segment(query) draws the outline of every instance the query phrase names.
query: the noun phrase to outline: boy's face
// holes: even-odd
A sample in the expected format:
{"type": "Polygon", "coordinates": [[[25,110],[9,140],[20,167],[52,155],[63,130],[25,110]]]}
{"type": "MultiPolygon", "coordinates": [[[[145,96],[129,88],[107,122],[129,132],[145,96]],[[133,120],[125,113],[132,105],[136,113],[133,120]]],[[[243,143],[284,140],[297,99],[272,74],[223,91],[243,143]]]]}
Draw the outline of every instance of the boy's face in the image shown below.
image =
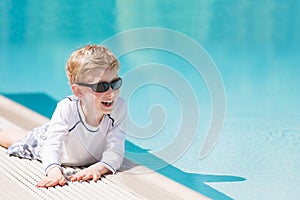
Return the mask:
{"type": "MultiPolygon", "coordinates": [[[[82,106],[87,106],[88,110],[94,110],[96,115],[103,114],[110,114],[112,111],[112,109],[117,100],[119,96],[119,89],[115,90],[113,90],[110,86],[107,91],[103,92],[94,92],[91,88],[87,87],[82,87],[81,85],[80,89],[82,93],[82,97],[80,97],[82,100],[84,105],[82,106]]],[[[105,82],[110,83],[118,79],[118,71],[116,70],[109,70],[109,69],[104,71],[101,69],[96,69],[91,71],[91,72],[87,74],[85,83],[93,84],[96,83],[105,82]]]]}

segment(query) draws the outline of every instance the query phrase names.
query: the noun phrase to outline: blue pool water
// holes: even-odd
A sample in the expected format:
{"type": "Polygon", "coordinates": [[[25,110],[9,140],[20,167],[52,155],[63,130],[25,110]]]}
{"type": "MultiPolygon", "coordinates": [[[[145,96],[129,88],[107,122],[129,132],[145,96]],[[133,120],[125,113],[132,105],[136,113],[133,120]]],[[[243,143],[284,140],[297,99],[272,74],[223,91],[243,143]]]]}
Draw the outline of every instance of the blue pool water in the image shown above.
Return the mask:
{"type": "Polygon", "coordinates": [[[0,92],[49,117],[57,101],[70,93],[64,70],[65,62],[72,51],[88,43],[105,43],[120,56],[121,66],[120,75],[124,77],[125,82],[121,94],[127,99],[130,117],[134,127],[129,129],[126,147],[127,156],[136,161],[146,165],[175,180],[203,194],[215,199],[300,199],[300,192],[296,186],[300,184],[299,177],[300,163],[298,153],[300,149],[300,88],[299,79],[300,47],[300,25],[297,21],[297,15],[300,9],[300,2],[291,0],[283,1],[276,0],[264,1],[226,0],[198,1],[194,0],[180,1],[107,1],[93,0],[75,4],[69,1],[7,0],[0,2],[0,92]],[[211,119],[222,122],[222,118],[214,118],[215,113],[222,113],[223,103],[226,109],[223,129],[212,151],[204,158],[199,155],[210,126],[211,119]],[[146,27],[158,27],[167,29],[149,29],[141,35],[136,32],[146,27]],[[194,60],[207,61],[203,66],[192,65],[194,60]],[[191,47],[185,45],[198,43],[196,51],[191,47]],[[130,36],[122,38],[129,31],[133,31],[130,36]],[[184,127],[183,136],[177,131],[184,127]],[[113,42],[109,40],[113,35],[117,38],[113,42]],[[226,92],[223,100],[222,89],[226,92]],[[174,49],[181,53],[175,54],[174,49]]]}

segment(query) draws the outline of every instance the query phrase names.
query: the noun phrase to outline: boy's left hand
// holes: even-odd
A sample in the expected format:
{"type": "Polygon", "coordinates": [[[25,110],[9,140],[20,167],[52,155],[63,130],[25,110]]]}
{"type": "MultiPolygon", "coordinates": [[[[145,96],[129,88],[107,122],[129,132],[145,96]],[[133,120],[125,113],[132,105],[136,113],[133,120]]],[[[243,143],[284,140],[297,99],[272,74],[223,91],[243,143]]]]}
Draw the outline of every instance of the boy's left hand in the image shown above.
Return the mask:
{"type": "Polygon", "coordinates": [[[95,182],[97,182],[98,179],[100,179],[101,175],[106,173],[110,171],[104,166],[100,163],[96,163],[80,171],[74,175],[69,176],[69,180],[73,182],[76,181],[84,181],[91,180],[95,182]]]}

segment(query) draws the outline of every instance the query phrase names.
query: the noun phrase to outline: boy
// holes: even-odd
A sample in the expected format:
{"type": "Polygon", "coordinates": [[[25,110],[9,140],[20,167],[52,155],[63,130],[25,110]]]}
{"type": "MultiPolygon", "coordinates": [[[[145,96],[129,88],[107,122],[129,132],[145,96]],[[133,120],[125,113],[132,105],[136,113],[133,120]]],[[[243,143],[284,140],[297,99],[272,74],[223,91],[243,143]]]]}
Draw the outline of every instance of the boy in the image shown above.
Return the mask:
{"type": "Polygon", "coordinates": [[[90,180],[97,181],[104,174],[111,172],[114,174],[121,164],[124,156],[124,144],[125,138],[124,125],[127,112],[125,103],[123,99],[119,97],[119,89],[122,84],[122,79],[118,76],[119,68],[119,63],[116,57],[106,47],[97,45],[88,45],[75,51],[70,57],[67,63],[66,70],[73,94],[58,103],[50,122],[41,127],[37,127],[27,134],[16,131],[0,131],[0,145],[8,148],[8,154],[24,158],[41,160],[46,173],[46,177],[37,183],[37,187],[50,187],[58,185],[64,185],[67,181],[62,171],[62,165],[73,166],[85,166],[88,167],[69,177],[70,181],[83,181],[90,180]]]}

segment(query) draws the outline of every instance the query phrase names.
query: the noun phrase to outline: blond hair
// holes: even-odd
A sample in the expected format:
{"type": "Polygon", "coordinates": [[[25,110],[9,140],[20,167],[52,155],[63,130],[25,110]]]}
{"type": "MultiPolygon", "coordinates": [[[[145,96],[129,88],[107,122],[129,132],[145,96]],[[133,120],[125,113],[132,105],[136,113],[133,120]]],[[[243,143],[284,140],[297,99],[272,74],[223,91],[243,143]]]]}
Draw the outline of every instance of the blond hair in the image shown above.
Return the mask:
{"type": "Polygon", "coordinates": [[[94,69],[98,69],[99,68],[104,70],[108,69],[113,70],[119,70],[119,62],[112,52],[106,47],[105,46],[95,45],[87,45],[72,53],[70,57],[67,62],[66,68],[66,72],[69,80],[69,82],[71,85],[77,82],[82,82],[85,77],[85,75],[89,72],[94,69]]]}

